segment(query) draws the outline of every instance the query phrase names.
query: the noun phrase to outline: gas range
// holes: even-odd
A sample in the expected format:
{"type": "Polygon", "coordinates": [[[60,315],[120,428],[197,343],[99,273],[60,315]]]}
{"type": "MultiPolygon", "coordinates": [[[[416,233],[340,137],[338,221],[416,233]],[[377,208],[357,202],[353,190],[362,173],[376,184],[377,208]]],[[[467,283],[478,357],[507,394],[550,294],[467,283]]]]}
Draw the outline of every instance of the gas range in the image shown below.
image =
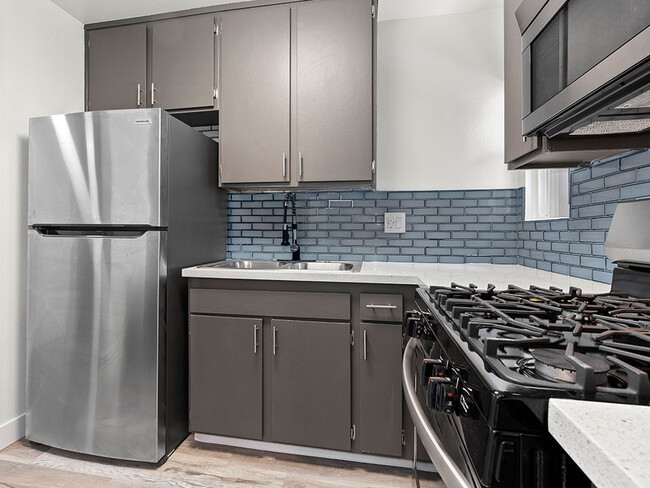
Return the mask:
{"type": "Polygon", "coordinates": [[[575,398],[642,404],[648,404],[650,397],[650,300],[632,297],[625,293],[583,294],[579,288],[572,288],[565,292],[558,288],[541,288],[534,285],[527,289],[511,285],[505,290],[497,290],[492,285],[481,291],[474,284],[467,287],[453,283],[450,287],[432,287],[426,292],[428,309],[432,305],[438,313],[445,317],[455,333],[483,360],[485,371],[496,375],[504,381],[523,387],[550,389],[548,395],[554,395],[558,389],[575,398]]]}
{"type": "Polygon", "coordinates": [[[419,404],[421,439],[448,487],[591,487],[591,483],[548,433],[547,424],[548,399],[559,398],[644,404],[650,404],[650,299],[633,297],[624,293],[584,294],[577,287],[566,290],[531,286],[527,289],[512,285],[501,291],[490,285],[484,289],[452,283],[449,287],[436,286],[416,291],[416,310],[407,313],[404,322],[405,335],[411,338],[404,354],[412,364],[405,366],[404,381],[413,381],[412,399],[419,404]],[[436,437],[438,447],[427,445],[427,429],[436,437]],[[439,448],[444,452],[448,467],[440,457],[439,448]]]}
{"type": "Polygon", "coordinates": [[[509,285],[503,289],[457,284],[418,289],[415,298],[416,309],[405,314],[404,333],[408,340],[404,351],[402,380],[407,404],[417,434],[448,488],[591,488],[591,483],[548,432],[547,421],[549,398],[557,398],[650,405],[650,229],[639,225],[650,213],[650,200],[619,203],[608,236],[606,247],[609,258],[616,261],[610,293],[587,294],[574,287],[567,289],[509,285]]]}

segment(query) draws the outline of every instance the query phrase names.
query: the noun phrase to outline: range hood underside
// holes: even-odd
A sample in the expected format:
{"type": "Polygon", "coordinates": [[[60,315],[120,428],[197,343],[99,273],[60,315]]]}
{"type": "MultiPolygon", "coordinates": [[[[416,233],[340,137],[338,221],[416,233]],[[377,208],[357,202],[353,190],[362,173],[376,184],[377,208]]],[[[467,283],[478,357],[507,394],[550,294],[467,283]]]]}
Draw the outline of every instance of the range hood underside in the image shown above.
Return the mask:
{"type": "Polygon", "coordinates": [[[558,136],[550,139],[545,136],[539,136],[539,143],[537,149],[515,160],[508,162],[508,169],[531,169],[577,167],[584,166],[593,162],[620,154],[634,149],[644,149],[650,147],[650,131],[636,134],[621,134],[586,136],[558,136]]]}

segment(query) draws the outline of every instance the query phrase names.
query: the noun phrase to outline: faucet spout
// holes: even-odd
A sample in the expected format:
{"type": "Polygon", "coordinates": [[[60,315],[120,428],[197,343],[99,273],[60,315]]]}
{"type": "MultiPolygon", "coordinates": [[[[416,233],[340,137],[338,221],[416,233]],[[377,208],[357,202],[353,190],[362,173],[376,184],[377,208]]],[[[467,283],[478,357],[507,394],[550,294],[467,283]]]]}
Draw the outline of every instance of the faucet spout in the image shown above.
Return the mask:
{"type": "Polygon", "coordinates": [[[281,245],[284,247],[289,246],[289,248],[292,253],[292,260],[296,261],[300,260],[300,247],[297,242],[297,230],[296,203],[295,192],[289,192],[285,194],[284,207],[284,214],[283,223],[282,240],[281,245]],[[290,204],[292,213],[291,218],[291,223],[287,222],[289,204],[290,204]],[[291,233],[291,241],[289,238],[291,233]]]}

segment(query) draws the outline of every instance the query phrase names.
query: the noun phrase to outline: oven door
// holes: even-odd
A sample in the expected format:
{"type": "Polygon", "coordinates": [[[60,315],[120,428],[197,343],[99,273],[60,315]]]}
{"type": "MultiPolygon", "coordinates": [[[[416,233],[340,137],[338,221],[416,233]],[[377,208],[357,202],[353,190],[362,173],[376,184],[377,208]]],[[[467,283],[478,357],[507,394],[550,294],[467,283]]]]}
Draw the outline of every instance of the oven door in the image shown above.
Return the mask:
{"type": "Polygon", "coordinates": [[[419,373],[414,366],[425,354],[419,340],[411,337],[404,351],[402,370],[402,382],[407,405],[418,435],[436,469],[448,488],[481,488],[477,475],[472,468],[469,456],[464,444],[461,427],[455,416],[441,413],[435,413],[428,415],[426,406],[420,399],[418,394],[419,382],[419,373]]]}

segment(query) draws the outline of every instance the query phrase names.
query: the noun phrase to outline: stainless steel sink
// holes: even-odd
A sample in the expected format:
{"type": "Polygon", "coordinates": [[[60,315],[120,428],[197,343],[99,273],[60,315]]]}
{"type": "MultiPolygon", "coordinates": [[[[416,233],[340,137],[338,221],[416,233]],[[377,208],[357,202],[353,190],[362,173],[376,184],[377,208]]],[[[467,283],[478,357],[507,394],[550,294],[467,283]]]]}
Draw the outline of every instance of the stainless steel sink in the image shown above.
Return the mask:
{"type": "Polygon", "coordinates": [[[239,259],[223,261],[202,266],[203,267],[209,267],[229,269],[254,270],[292,270],[331,271],[357,272],[361,269],[361,262],[323,261],[299,261],[277,260],[250,260],[239,259]]]}
{"type": "Polygon", "coordinates": [[[301,270],[339,271],[359,271],[354,267],[358,264],[360,268],[360,263],[323,261],[295,261],[297,262],[290,261],[285,264],[282,269],[301,270]]]}
{"type": "Polygon", "coordinates": [[[204,266],[209,267],[233,269],[265,270],[281,269],[281,261],[263,260],[228,260],[225,261],[214,263],[204,266]]]}

